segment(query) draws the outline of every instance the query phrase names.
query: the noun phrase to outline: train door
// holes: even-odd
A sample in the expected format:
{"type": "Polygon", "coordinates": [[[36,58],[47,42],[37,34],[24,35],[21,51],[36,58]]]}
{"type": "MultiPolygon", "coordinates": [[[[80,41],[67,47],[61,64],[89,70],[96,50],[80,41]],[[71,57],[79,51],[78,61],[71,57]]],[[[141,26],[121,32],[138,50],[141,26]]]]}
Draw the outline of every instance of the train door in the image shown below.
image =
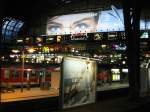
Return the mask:
{"type": "Polygon", "coordinates": [[[24,72],[24,77],[26,80],[26,84],[27,90],[30,90],[30,85],[31,87],[30,81],[32,69],[26,69],[24,72]]]}
{"type": "Polygon", "coordinates": [[[45,81],[45,72],[43,71],[39,71],[39,77],[40,83],[44,83],[45,81]]]}
{"type": "Polygon", "coordinates": [[[44,89],[45,81],[45,70],[40,70],[39,73],[39,78],[40,88],[43,89],[44,89]]]}

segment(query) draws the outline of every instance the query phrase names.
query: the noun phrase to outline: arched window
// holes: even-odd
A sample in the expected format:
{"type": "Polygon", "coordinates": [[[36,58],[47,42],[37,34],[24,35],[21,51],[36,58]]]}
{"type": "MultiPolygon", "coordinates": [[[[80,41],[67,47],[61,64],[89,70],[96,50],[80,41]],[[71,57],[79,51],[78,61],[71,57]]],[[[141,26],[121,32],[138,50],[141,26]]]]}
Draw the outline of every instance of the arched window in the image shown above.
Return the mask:
{"type": "Polygon", "coordinates": [[[24,23],[23,21],[8,17],[7,17],[3,19],[2,30],[2,36],[4,41],[7,42],[11,40],[15,37],[17,37],[18,33],[22,27],[24,23]]]}

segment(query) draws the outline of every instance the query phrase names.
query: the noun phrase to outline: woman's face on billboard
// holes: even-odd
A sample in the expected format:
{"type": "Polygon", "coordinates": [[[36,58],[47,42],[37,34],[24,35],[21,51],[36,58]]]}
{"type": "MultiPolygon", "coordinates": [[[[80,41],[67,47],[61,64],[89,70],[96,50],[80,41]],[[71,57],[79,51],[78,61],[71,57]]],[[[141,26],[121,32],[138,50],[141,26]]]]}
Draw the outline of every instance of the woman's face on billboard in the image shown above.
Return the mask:
{"type": "Polygon", "coordinates": [[[68,34],[72,33],[89,32],[94,32],[96,30],[97,26],[97,18],[98,14],[96,13],[81,13],[79,14],[73,14],[69,15],[57,16],[52,18],[48,20],[47,27],[47,33],[48,35],[53,34],[68,34]]]}

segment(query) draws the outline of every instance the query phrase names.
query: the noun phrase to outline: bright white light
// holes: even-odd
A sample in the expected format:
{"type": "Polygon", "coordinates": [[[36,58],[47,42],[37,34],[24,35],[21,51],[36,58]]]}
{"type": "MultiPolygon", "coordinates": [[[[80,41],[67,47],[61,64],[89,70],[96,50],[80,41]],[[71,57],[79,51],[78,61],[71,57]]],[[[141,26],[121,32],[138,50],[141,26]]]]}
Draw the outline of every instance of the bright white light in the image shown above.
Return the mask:
{"type": "Polygon", "coordinates": [[[13,53],[19,53],[21,51],[17,50],[12,50],[13,53]]]}
{"type": "Polygon", "coordinates": [[[126,64],[126,61],[123,61],[122,64],[126,64]]]}
{"type": "Polygon", "coordinates": [[[32,53],[36,50],[32,48],[28,49],[29,54],[30,53],[32,53]]]}

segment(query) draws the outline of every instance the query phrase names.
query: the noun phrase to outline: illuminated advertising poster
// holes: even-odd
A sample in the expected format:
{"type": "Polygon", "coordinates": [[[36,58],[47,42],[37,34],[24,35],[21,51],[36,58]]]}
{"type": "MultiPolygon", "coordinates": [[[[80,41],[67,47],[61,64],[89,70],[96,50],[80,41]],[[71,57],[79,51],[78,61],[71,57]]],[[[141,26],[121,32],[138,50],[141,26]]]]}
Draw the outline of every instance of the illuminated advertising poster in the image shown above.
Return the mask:
{"type": "Polygon", "coordinates": [[[100,32],[116,31],[124,31],[124,25],[123,10],[121,9],[117,9],[113,7],[112,6],[112,10],[102,11],[101,12],[99,16],[98,24],[97,27],[97,31],[100,32]]]}
{"type": "Polygon", "coordinates": [[[63,68],[62,73],[62,85],[61,90],[62,90],[61,94],[62,108],[69,108],[82,105],[85,104],[93,103],[95,102],[96,82],[96,68],[97,70],[96,62],[94,61],[89,60],[85,59],[74,58],[70,57],[65,57],[63,61],[62,68],[63,68]]]}
{"type": "Polygon", "coordinates": [[[123,12],[123,10],[121,9],[117,9],[113,6],[112,5],[111,10],[103,11],[97,11],[93,12],[81,13],[65,15],[56,16],[49,18],[48,17],[47,26],[47,35],[65,34],[85,33],[99,32],[112,31],[119,31],[124,30],[123,12]]]}
{"type": "MultiPolygon", "coordinates": [[[[100,11],[91,12],[83,13],[72,14],[56,16],[49,18],[48,17],[47,25],[47,29],[46,31],[47,35],[51,35],[68,34],[85,33],[102,32],[122,31],[124,31],[124,22],[123,9],[118,9],[114,6],[112,5],[110,10],[100,11]]],[[[149,19],[148,21],[141,19],[140,22],[140,28],[141,30],[150,29],[150,23],[149,19]]]]}
{"type": "Polygon", "coordinates": [[[63,34],[69,34],[90,32],[95,32],[96,30],[99,14],[100,13],[95,12],[92,12],[88,13],[82,13],[66,15],[56,16],[48,19],[47,26],[47,33],[48,35],[63,34]]]}

